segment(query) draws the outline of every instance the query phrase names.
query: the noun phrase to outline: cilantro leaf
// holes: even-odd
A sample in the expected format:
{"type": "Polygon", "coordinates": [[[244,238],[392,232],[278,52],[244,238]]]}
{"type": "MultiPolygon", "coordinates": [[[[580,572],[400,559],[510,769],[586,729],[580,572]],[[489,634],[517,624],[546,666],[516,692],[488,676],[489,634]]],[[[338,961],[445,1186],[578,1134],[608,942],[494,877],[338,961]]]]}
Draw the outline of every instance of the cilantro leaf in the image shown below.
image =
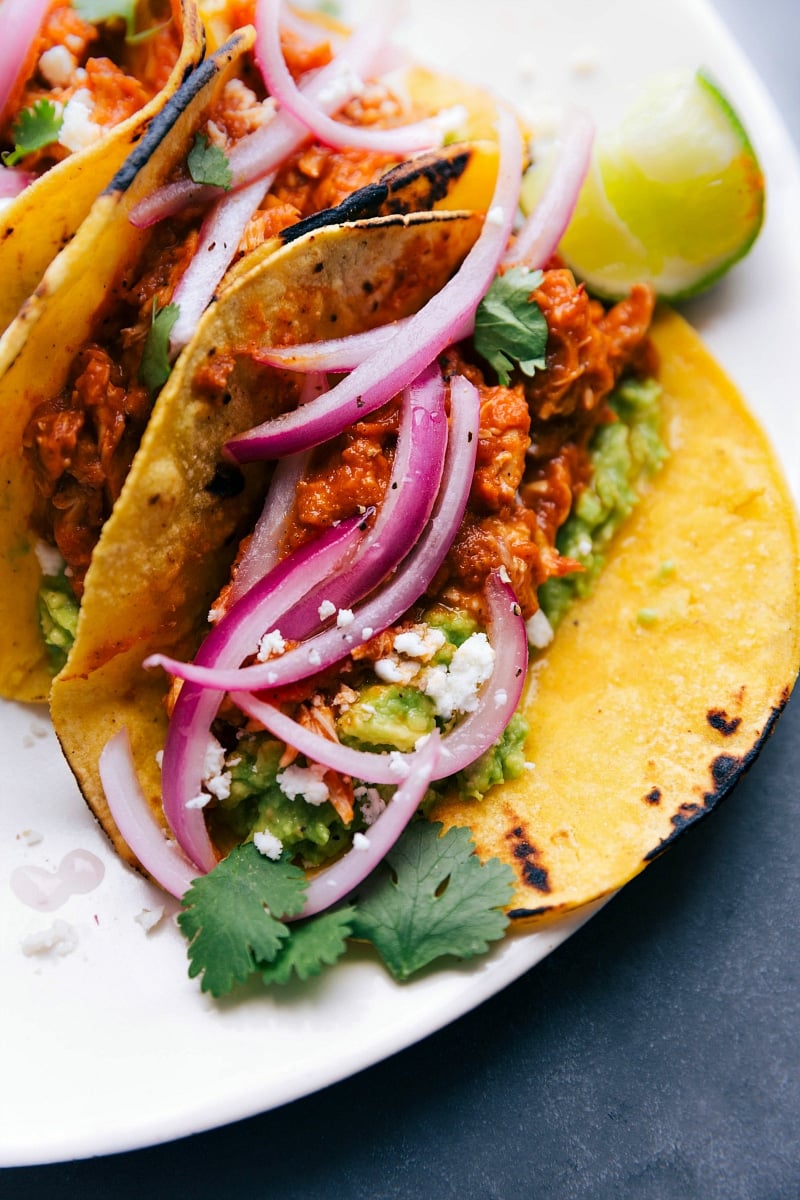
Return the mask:
{"type": "Polygon", "coordinates": [[[487,951],[489,942],[500,939],[509,921],[501,907],[511,899],[514,872],[495,858],[483,864],[474,853],[469,829],[455,827],[440,837],[442,826],[422,821],[413,823],[387,857],[392,873],[383,865],[362,891],[353,921],[353,935],[372,941],[395,978],[403,980],[435,959],[449,954],[464,959],[487,951]]]}
{"type": "Polygon", "coordinates": [[[183,909],[178,918],[178,925],[189,940],[190,978],[202,974],[202,990],[218,997],[230,992],[235,984],[245,982],[260,966],[275,959],[290,932],[288,926],[271,914],[293,915],[301,911],[306,886],[304,872],[285,861],[274,863],[266,861],[251,842],[235,848],[211,873],[195,880],[183,899],[183,909]]]}
{"type": "Polygon", "coordinates": [[[57,142],[63,123],[63,115],[52,101],[43,99],[35,102],[32,107],[21,110],[11,130],[15,145],[14,150],[3,154],[3,162],[8,167],[12,167],[29,153],[57,142]]]}
{"type": "Polygon", "coordinates": [[[283,942],[274,960],[261,969],[262,980],[267,983],[287,984],[293,973],[302,981],[320,973],[325,965],[333,965],[342,955],[346,948],[346,940],[351,934],[354,909],[347,907],[323,913],[291,927],[290,937],[283,942]]]}
{"type": "Polygon", "coordinates": [[[190,176],[195,183],[217,186],[229,191],[232,184],[232,171],[227,156],[219,147],[211,144],[207,136],[197,133],[187,157],[187,164],[190,176]]]}
{"type": "Polygon", "coordinates": [[[171,366],[168,353],[170,333],[179,315],[180,310],[178,305],[171,303],[159,309],[155,296],[153,302],[151,325],[146,338],[138,373],[139,382],[148,389],[152,400],[168,380],[171,371],[171,366]]]}
{"type": "Polygon", "coordinates": [[[73,7],[82,19],[94,25],[120,20],[124,21],[126,26],[126,37],[132,37],[135,33],[135,24],[136,0],[73,0],[73,7]]]}
{"type": "Polygon", "coordinates": [[[536,369],[545,368],[548,328],[544,316],[531,295],[541,280],[541,272],[531,272],[524,268],[515,268],[496,278],[477,309],[474,336],[475,349],[495,369],[502,385],[507,386],[515,364],[527,376],[533,376],[536,369]]]}

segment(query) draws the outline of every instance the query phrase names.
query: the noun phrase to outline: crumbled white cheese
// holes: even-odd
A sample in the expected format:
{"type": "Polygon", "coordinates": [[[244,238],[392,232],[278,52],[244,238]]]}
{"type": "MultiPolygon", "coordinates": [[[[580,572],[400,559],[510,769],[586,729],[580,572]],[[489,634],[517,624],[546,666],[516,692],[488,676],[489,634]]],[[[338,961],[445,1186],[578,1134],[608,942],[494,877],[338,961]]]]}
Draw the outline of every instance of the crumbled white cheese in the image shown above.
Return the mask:
{"type": "Polygon", "coordinates": [[[338,628],[347,628],[354,622],[354,615],[351,609],[343,609],[338,610],[336,623],[338,628]]]}
{"type": "Polygon", "coordinates": [[[263,635],[260,641],[257,655],[258,661],[265,662],[273,656],[284,654],[286,646],[285,642],[279,630],[275,629],[263,635]]]}
{"type": "Polygon", "coordinates": [[[283,842],[267,830],[260,832],[255,832],[253,840],[258,851],[264,856],[274,861],[279,859],[283,850],[283,842]]]}
{"type": "Polygon", "coordinates": [[[495,706],[499,708],[504,706],[507,702],[508,696],[506,689],[497,689],[494,694],[494,700],[495,706]]]}
{"type": "Polygon", "coordinates": [[[456,713],[473,711],[477,706],[479,689],[490,677],[494,668],[495,653],[485,634],[481,632],[473,634],[455,651],[449,667],[439,666],[427,668],[422,685],[423,691],[433,700],[437,715],[448,721],[456,713]]]}
{"type": "Polygon", "coordinates": [[[321,661],[321,657],[318,651],[314,649],[310,649],[307,655],[308,661],[310,665],[315,666],[320,665],[321,661]]]}
{"type": "Polygon", "coordinates": [[[539,609],[528,620],[525,624],[527,638],[529,645],[536,649],[543,649],[553,641],[554,631],[548,619],[543,610],[539,609]]]}
{"type": "Polygon", "coordinates": [[[400,682],[402,679],[402,674],[399,669],[399,661],[393,658],[387,657],[375,661],[373,669],[378,678],[387,683],[400,682]]]}
{"type": "Polygon", "coordinates": [[[186,809],[200,809],[205,807],[212,797],[221,800],[227,799],[230,794],[232,779],[230,771],[226,770],[225,757],[225,749],[214,736],[210,735],[207,744],[203,768],[202,784],[205,790],[187,801],[185,805],[186,809]]]}
{"type": "Polygon", "coordinates": [[[67,87],[77,66],[77,61],[65,45],[53,45],[40,56],[38,67],[40,75],[53,87],[67,87]]]}
{"type": "Polygon", "coordinates": [[[211,800],[211,795],[207,792],[202,792],[186,801],[185,808],[191,810],[203,809],[211,800]]]}
{"type": "Polygon", "coordinates": [[[503,207],[499,205],[495,205],[487,212],[485,220],[486,224],[496,226],[501,226],[505,219],[505,213],[503,207]]]}
{"type": "Polygon", "coordinates": [[[319,806],[327,800],[329,795],[329,790],[323,778],[327,768],[319,764],[312,764],[307,767],[292,765],[277,774],[276,780],[282,792],[290,799],[300,798],[314,806],[319,806]]]}
{"type": "Polygon", "coordinates": [[[501,565],[498,572],[500,578],[504,583],[509,584],[511,583],[511,579],[508,571],[505,565],[501,565]]]}
{"type": "Polygon", "coordinates": [[[399,778],[406,778],[410,772],[410,766],[408,760],[400,751],[392,750],[389,754],[388,764],[389,772],[399,778]]]}
{"type": "Polygon", "coordinates": [[[34,545],[34,552],[42,572],[46,576],[53,577],[58,576],[64,566],[64,559],[56,548],[40,539],[34,545]]]}
{"type": "Polygon", "coordinates": [[[151,909],[147,908],[143,908],[139,913],[135,915],[134,919],[142,928],[147,934],[156,927],[163,918],[165,913],[164,906],[151,909]]]}
{"type": "Polygon", "coordinates": [[[359,851],[369,850],[370,844],[369,840],[362,832],[355,832],[353,839],[353,849],[359,851]]]}
{"type": "Polygon", "coordinates": [[[64,956],[73,952],[78,944],[78,937],[77,930],[71,925],[61,919],[57,919],[51,926],[46,929],[30,934],[24,938],[21,944],[22,953],[29,957],[52,953],[58,956],[64,956]]]}
{"type": "Polygon", "coordinates": [[[225,614],[224,608],[212,607],[208,613],[208,621],[211,625],[217,623],[225,614]]]}
{"type": "Polygon", "coordinates": [[[360,786],[354,789],[354,798],[358,803],[363,820],[367,826],[371,826],[378,818],[386,808],[386,804],[376,787],[360,786]]]}
{"type": "Polygon", "coordinates": [[[86,89],[79,89],[69,100],[63,111],[63,120],[58,139],[59,143],[70,151],[75,152],[88,148],[103,135],[103,127],[91,119],[93,109],[91,93],[86,89]]]}
{"type": "Polygon", "coordinates": [[[389,683],[407,684],[419,674],[420,668],[418,663],[400,660],[391,656],[377,660],[373,666],[374,672],[381,681],[389,683]]]}
{"type": "Polygon", "coordinates": [[[396,634],[394,641],[394,648],[397,653],[413,658],[428,660],[443,646],[446,640],[444,633],[440,630],[429,627],[422,626],[415,629],[396,634]]]}
{"type": "Polygon", "coordinates": [[[318,613],[320,620],[325,620],[330,617],[333,616],[336,611],[336,606],[329,600],[323,600],[318,609],[318,613]]]}
{"type": "Polygon", "coordinates": [[[582,557],[588,557],[592,552],[592,541],[588,535],[584,534],[579,539],[577,545],[577,552],[582,557]]]}
{"type": "Polygon", "coordinates": [[[373,636],[374,631],[371,626],[364,626],[361,631],[361,635],[363,639],[368,640],[373,636]]]}

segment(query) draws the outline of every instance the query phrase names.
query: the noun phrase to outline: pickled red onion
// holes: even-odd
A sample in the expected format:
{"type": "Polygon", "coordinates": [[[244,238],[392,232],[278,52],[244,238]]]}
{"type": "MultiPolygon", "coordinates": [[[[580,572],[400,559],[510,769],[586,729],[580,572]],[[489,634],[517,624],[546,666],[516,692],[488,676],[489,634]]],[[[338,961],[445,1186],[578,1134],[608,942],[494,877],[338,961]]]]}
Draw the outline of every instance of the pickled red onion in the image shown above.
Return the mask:
{"type": "MultiPolygon", "coordinates": [[[[461,523],[471,487],[477,451],[480,401],[477,389],[462,376],[451,379],[451,413],[447,455],[439,494],[430,522],[414,548],[401,564],[394,577],[372,597],[354,609],[354,621],[345,629],[333,627],[305,640],[303,644],[264,664],[230,669],[198,662],[184,663],[163,655],[153,655],[145,661],[145,667],[161,666],[175,676],[215,691],[268,689],[305,678],[343,659],[355,648],[398,621],[427,589],[445,558],[461,523]]],[[[236,607],[227,616],[231,636],[235,623],[246,619],[245,609],[236,607]]]]}
{"type": "Polygon", "coordinates": [[[323,600],[337,608],[348,608],[368,594],[394,569],[420,537],[430,517],[441,481],[446,449],[447,429],[443,381],[437,365],[426,370],[414,384],[403,392],[401,419],[389,483],[374,523],[361,542],[357,558],[348,562],[346,572],[336,572],[329,580],[320,580],[282,621],[282,633],[292,639],[304,638],[319,625],[318,610],[323,600]]]}
{"type": "Polygon", "coordinates": [[[0,166],[0,200],[12,199],[19,195],[37,177],[31,172],[0,166]]]}
{"type": "MultiPolygon", "coordinates": [[[[345,554],[352,550],[360,535],[360,517],[334,527],[284,560],[262,583],[249,591],[230,612],[229,617],[242,613],[244,619],[222,622],[209,634],[197,655],[197,661],[234,666],[256,651],[260,635],[273,628],[276,620],[302,597],[316,578],[331,571],[345,554]],[[260,631],[254,640],[253,612],[258,614],[260,631]]],[[[221,701],[221,694],[187,683],[182,688],[173,709],[162,762],[162,800],[166,818],[180,846],[202,872],[210,871],[218,861],[207,831],[201,809],[186,807],[201,791],[209,732],[221,701]]]]}
{"type": "Polygon", "coordinates": [[[5,116],[5,108],[24,69],[28,63],[29,52],[37,37],[40,28],[52,4],[52,0],[3,0],[0,10],[0,116],[5,116]]]}
{"type": "Polygon", "coordinates": [[[594,125],[589,115],[580,110],[572,110],[568,115],[562,133],[560,150],[550,177],[538,203],[518,232],[503,261],[504,267],[525,266],[532,270],[544,267],[555,252],[572,216],[589,167],[594,136],[594,125]]]}
{"type": "Polygon", "coordinates": [[[188,861],[176,843],[170,841],[149,806],[137,777],[127,729],[123,728],[107,742],[99,757],[99,773],[111,815],[121,835],[142,866],[162,888],[179,898],[186,893],[197,873],[196,867],[188,861]]]}
{"type": "MultiPolygon", "coordinates": [[[[256,31],[255,56],[270,95],[276,99],[282,110],[301,122],[319,141],[338,149],[354,148],[404,156],[422,150],[441,146],[444,134],[452,131],[463,119],[462,111],[450,110],[412,124],[389,129],[353,126],[334,120],[297,87],[286,64],[280,44],[280,19],[282,0],[257,0],[255,19],[256,31]]],[[[342,79],[341,86],[346,99],[340,102],[334,90],[338,108],[360,89],[360,81],[342,79]]]]}
{"type": "MultiPolygon", "coordinates": [[[[355,74],[370,74],[383,52],[393,21],[393,5],[384,6],[372,18],[361,25],[332,60],[309,79],[301,81],[300,88],[309,100],[328,112],[334,112],[352,97],[342,90],[341,79],[349,79],[355,87],[355,74]]],[[[241,139],[228,154],[234,192],[261,179],[265,190],[271,185],[273,174],[289,156],[310,140],[310,131],[287,112],[277,112],[270,121],[241,139]]],[[[206,203],[225,196],[221,188],[197,183],[188,177],[164,185],[134,206],[128,218],[137,228],[145,228],[180,211],[189,204],[206,203]]]]}
{"type": "Polygon", "coordinates": [[[365,838],[366,844],[355,845],[342,857],[312,877],[308,886],[302,911],[293,920],[313,915],[328,908],[354,890],[378,865],[395,844],[415,813],[424,796],[436,764],[439,748],[438,734],[433,732],[419,751],[409,759],[409,773],[397,789],[385,809],[369,829],[365,838]]]}
{"type": "MultiPolygon", "coordinates": [[[[482,686],[474,710],[464,715],[454,729],[442,736],[440,754],[431,778],[440,779],[462,770],[497,743],[518,705],[524,684],[527,664],[527,642],[524,625],[512,591],[494,572],[487,580],[485,591],[490,639],[496,653],[492,675],[482,686]]],[[[328,768],[370,783],[390,784],[405,776],[415,755],[357,750],[326,738],[299,724],[273,704],[259,699],[250,693],[235,691],[230,694],[231,700],[249,716],[258,721],[277,738],[312,760],[328,768]]]]}
{"type": "Polygon", "coordinates": [[[267,422],[228,442],[226,449],[240,463],[287,454],[326,441],[376,409],[407,386],[456,337],[491,284],[509,236],[517,208],[522,157],[521,137],[514,117],[501,107],[498,118],[500,153],[498,178],[492,203],[481,233],[454,277],[400,329],[382,353],[372,355],[317,401],[267,422]]]}
{"type": "MultiPolygon", "coordinates": [[[[305,472],[311,452],[301,452],[280,460],[276,465],[262,513],[255,526],[246,550],[238,564],[232,582],[229,599],[234,604],[277,564],[281,545],[294,505],[297,485],[305,472]]],[[[311,374],[305,379],[300,399],[301,405],[328,389],[324,375],[311,374]]]]}

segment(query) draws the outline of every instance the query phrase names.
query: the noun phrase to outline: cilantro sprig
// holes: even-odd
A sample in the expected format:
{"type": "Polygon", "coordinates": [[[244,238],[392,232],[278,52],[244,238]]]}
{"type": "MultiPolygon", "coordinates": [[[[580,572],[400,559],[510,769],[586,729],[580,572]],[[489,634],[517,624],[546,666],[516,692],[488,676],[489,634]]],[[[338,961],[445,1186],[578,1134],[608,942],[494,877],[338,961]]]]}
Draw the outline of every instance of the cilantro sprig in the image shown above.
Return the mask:
{"type": "Polygon", "coordinates": [[[442,834],[442,826],[419,820],[410,827],[353,903],[294,924],[284,920],[301,912],[307,883],[303,872],[286,861],[270,862],[250,842],[234,849],[211,873],[194,881],[184,898],[178,922],[189,943],[190,977],[202,976],[201,988],[218,998],[256,974],[266,983],[286,984],[293,976],[304,981],[340,959],[351,936],[372,942],[395,978],[402,981],[440,957],[468,958],[487,951],[491,942],[501,938],[509,920],[502,909],[512,897],[513,872],[496,858],[482,864],[475,854],[469,830],[454,828],[442,834]]]}
{"type": "Polygon", "coordinates": [[[29,154],[57,142],[63,123],[63,113],[55,103],[45,98],[35,102],[33,106],[21,110],[12,128],[12,136],[14,140],[14,150],[3,153],[2,157],[4,165],[11,168],[29,154]]]}
{"type": "Polygon", "coordinates": [[[187,165],[190,176],[195,183],[222,187],[225,191],[230,190],[233,178],[229,160],[222,149],[212,144],[205,135],[197,133],[187,157],[187,165]]]}
{"type": "Polygon", "coordinates": [[[476,312],[474,339],[475,350],[494,368],[502,385],[507,387],[515,365],[527,376],[532,377],[536,370],[545,367],[548,330],[546,320],[532,296],[542,277],[541,271],[532,272],[524,268],[514,268],[496,277],[476,312]]]}
{"type": "Polygon", "coordinates": [[[178,305],[171,303],[160,308],[154,296],[151,319],[151,325],[146,338],[138,372],[139,382],[148,389],[151,399],[155,397],[167,381],[171,372],[171,365],[169,359],[169,340],[172,329],[179,315],[180,310],[178,305]]]}

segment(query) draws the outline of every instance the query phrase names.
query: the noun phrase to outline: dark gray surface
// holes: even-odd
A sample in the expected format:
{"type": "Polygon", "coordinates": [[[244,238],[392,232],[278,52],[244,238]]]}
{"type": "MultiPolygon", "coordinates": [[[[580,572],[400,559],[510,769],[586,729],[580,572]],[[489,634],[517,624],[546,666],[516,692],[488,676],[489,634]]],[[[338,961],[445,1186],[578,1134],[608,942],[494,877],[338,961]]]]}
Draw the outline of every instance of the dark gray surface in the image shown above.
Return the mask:
{"type": "MultiPolygon", "coordinates": [[[[800,737],[800,699],[796,696],[752,772],[725,805],[629,886],[581,932],[526,977],[451,1027],[355,1078],[273,1113],[171,1145],[95,1161],[4,1172],[0,1179],[3,1200],[121,1197],[279,1197],[283,1200],[445,1198],[595,1200],[797,1200],[800,1196],[800,903],[798,741],[800,737]]],[[[800,83],[796,61],[800,24],[798,0],[718,0],[717,5],[768,84],[796,138],[800,142],[800,83]]]]}

